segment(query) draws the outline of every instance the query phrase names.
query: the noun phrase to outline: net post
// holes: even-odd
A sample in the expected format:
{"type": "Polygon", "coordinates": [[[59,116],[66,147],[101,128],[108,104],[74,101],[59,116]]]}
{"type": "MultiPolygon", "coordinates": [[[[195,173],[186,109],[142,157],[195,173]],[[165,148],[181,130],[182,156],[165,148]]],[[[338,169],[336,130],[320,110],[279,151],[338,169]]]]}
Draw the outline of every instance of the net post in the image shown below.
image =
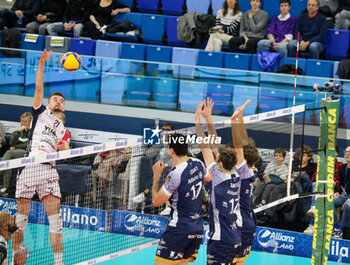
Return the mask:
{"type": "MultiPolygon", "coordinates": [[[[337,130],[339,115],[339,99],[322,99],[321,104],[322,109],[320,115],[320,131],[318,159],[317,172],[317,181],[321,181],[316,186],[316,192],[319,192],[323,194],[332,194],[334,190],[334,182],[335,150],[336,146],[337,130]]],[[[315,215],[314,230],[312,246],[312,253],[311,264],[316,265],[320,264],[325,265],[327,264],[329,250],[333,227],[334,220],[333,207],[333,196],[326,196],[315,199],[315,215]]]]}

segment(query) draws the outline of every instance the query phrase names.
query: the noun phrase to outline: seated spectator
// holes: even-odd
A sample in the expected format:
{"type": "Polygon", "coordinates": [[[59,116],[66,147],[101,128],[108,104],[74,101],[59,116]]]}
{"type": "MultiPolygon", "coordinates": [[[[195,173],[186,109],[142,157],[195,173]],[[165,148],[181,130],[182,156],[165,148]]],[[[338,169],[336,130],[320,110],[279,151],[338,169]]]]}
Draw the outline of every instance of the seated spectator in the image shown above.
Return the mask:
{"type": "Polygon", "coordinates": [[[4,30],[4,27],[10,28],[17,27],[24,27],[30,22],[32,22],[39,11],[41,6],[41,0],[16,0],[10,11],[10,9],[5,8],[0,10],[0,30],[4,30]]]}
{"type": "Polygon", "coordinates": [[[112,0],[100,0],[93,5],[89,19],[91,19],[85,25],[87,32],[88,36],[93,39],[97,39],[106,33],[107,27],[112,21],[113,18],[120,13],[125,13],[130,12],[130,9],[126,7],[122,4],[116,1],[112,0]]]}
{"type": "Polygon", "coordinates": [[[297,40],[298,32],[300,32],[300,43],[299,50],[302,52],[309,52],[311,59],[318,59],[321,52],[323,52],[327,26],[326,18],[318,12],[319,6],[318,0],[308,0],[307,5],[307,12],[301,14],[297,21],[294,35],[295,39],[288,43],[288,57],[296,57],[297,44],[297,40]]]}
{"type": "Polygon", "coordinates": [[[252,8],[243,14],[240,26],[240,32],[239,37],[232,37],[229,41],[229,49],[232,51],[236,50],[240,46],[247,49],[248,53],[257,53],[257,44],[260,40],[264,38],[267,29],[268,19],[268,13],[260,9],[261,1],[259,0],[251,0],[250,4],[252,8]]]}
{"type": "MultiPolygon", "coordinates": [[[[5,161],[18,158],[24,157],[27,148],[27,144],[29,135],[31,120],[32,116],[30,112],[26,112],[21,115],[20,122],[21,128],[17,131],[13,132],[10,141],[10,150],[7,151],[2,158],[1,161],[5,161]]],[[[8,191],[10,187],[10,181],[12,173],[12,169],[3,171],[3,186],[0,191],[2,196],[8,196],[8,191]]]]}
{"type": "Polygon", "coordinates": [[[342,79],[350,79],[350,47],[347,52],[347,58],[340,61],[339,64],[336,74],[342,79]]]}
{"type": "Polygon", "coordinates": [[[2,123],[0,121],[0,149],[1,151],[2,147],[6,142],[5,133],[5,129],[2,123]]]}
{"type": "Polygon", "coordinates": [[[52,23],[63,20],[62,19],[62,18],[66,5],[66,0],[45,0],[41,9],[36,17],[36,21],[31,22],[26,26],[28,34],[29,33],[39,34],[42,35],[46,35],[47,31],[47,26],[52,23]]]}
{"type": "Polygon", "coordinates": [[[49,25],[47,27],[48,34],[52,36],[56,36],[65,32],[69,32],[73,31],[75,38],[79,38],[82,33],[84,28],[84,24],[89,20],[89,16],[91,11],[91,4],[92,6],[91,0],[69,0],[67,6],[63,15],[63,22],[56,22],[49,25]]]}
{"type": "Polygon", "coordinates": [[[342,238],[344,228],[346,227],[350,228],[350,202],[349,198],[350,194],[350,185],[347,184],[350,182],[350,145],[345,150],[344,157],[347,163],[339,167],[339,188],[335,189],[334,198],[334,204],[335,208],[341,207],[343,211],[340,222],[339,223],[338,216],[335,210],[334,227],[332,236],[335,238],[342,238]]]}
{"type": "Polygon", "coordinates": [[[263,177],[264,181],[259,184],[256,188],[253,193],[255,198],[254,200],[255,204],[261,203],[256,207],[260,207],[264,205],[273,201],[270,197],[273,189],[276,187],[274,186],[284,183],[288,175],[288,167],[283,163],[286,155],[286,151],[282,148],[276,148],[274,151],[274,160],[269,163],[265,169],[263,177]]]}
{"type": "Polygon", "coordinates": [[[319,4],[320,8],[319,7],[319,12],[326,17],[327,25],[328,28],[334,28],[335,14],[337,13],[335,13],[338,8],[339,4],[338,5],[338,0],[319,0],[319,4]]]}
{"type": "Polygon", "coordinates": [[[216,18],[216,26],[211,29],[216,32],[211,33],[205,50],[210,51],[221,51],[222,45],[228,45],[229,40],[234,36],[238,36],[239,34],[240,23],[242,16],[241,9],[237,0],[226,0],[223,5],[222,9],[218,10],[216,18]]]}
{"type": "Polygon", "coordinates": [[[336,23],[334,28],[336,29],[340,29],[349,30],[350,28],[350,1],[348,0],[339,0],[339,5],[335,15],[336,23]]]}
{"type": "Polygon", "coordinates": [[[281,14],[273,19],[269,25],[266,33],[268,40],[259,40],[257,50],[258,52],[267,51],[275,51],[281,54],[285,57],[289,56],[288,55],[288,51],[287,46],[289,41],[293,40],[293,36],[296,23],[296,18],[290,15],[289,11],[291,7],[290,4],[290,0],[280,0],[280,6],[281,14]]]}

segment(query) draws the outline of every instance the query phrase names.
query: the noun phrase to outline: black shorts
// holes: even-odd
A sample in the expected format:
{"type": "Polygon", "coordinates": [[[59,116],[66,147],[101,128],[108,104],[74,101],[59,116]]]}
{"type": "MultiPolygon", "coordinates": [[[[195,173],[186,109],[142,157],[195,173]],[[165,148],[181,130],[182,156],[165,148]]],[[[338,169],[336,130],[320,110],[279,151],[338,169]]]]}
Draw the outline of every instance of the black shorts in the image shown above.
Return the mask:
{"type": "Polygon", "coordinates": [[[156,254],[156,260],[167,262],[172,261],[170,262],[174,264],[184,262],[182,261],[194,262],[197,256],[200,245],[203,239],[203,230],[193,233],[185,233],[181,230],[177,228],[168,228],[163,234],[160,240],[156,254]]]}
{"type": "Polygon", "coordinates": [[[223,241],[213,240],[209,240],[209,242],[207,248],[207,265],[231,265],[234,258],[235,258],[236,252],[240,244],[233,245],[223,241]]]}

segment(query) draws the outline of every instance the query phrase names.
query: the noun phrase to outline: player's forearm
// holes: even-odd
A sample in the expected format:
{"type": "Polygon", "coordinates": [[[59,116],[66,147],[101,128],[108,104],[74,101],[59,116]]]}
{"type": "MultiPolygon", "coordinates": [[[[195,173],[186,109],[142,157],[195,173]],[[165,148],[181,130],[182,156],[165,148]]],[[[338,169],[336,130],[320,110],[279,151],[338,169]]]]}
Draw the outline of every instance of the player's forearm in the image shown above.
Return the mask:
{"type": "Polygon", "coordinates": [[[246,128],[243,117],[244,116],[240,115],[238,117],[238,122],[239,132],[242,139],[242,144],[244,145],[248,145],[249,141],[248,143],[248,136],[246,128]]]}
{"type": "Polygon", "coordinates": [[[155,177],[157,176],[153,176],[152,194],[152,201],[155,206],[157,203],[158,194],[160,189],[159,180],[160,179],[155,177]]]}
{"type": "Polygon", "coordinates": [[[40,107],[43,101],[43,90],[44,72],[45,62],[43,62],[39,61],[36,78],[36,88],[34,96],[33,105],[35,107],[40,107]]]}

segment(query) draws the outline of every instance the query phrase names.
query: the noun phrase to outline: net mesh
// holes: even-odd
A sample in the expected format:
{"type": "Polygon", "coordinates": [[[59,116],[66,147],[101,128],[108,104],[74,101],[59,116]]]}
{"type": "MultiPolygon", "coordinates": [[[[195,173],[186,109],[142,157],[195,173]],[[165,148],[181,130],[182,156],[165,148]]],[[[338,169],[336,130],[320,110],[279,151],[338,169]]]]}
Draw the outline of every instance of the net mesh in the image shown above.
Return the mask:
{"type": "MultiPolygon", "coordinates": [[[[26,185],[31,186],[34,195],[32,200],[28,224],[24,233],[24,242],[32,253],[26,264],[54,264],[54,258],[49,236],[49,223],[42,203],[39,199],[48,194],[61,195],[61,215],[63,222],[63,256],[64,264],[74,264],[94,260],[107,255],[107,259],[115,258],[119,253],[143,244],[154,244],[154,240],[160,237],[166,226],[170,208],[165,205],[158,207],[152,206],[152,165],[157,161],[161,160],[166,166],[161,178],[160,185],[164,183],[167,173],[171,170],[173,163],[168,154],[167,145],[144,145],[141,138],[135,138],[77,148],[50,154],[41,154],[31,157],[11,160],[0,162],[0,174],[7,170],[11,170],[11,177],[18,173],[26,177],[26,181],[22,183],[17,176],[17,190],[15,182],[16,178],[11,178],[11,186],[6,197],[0,198],[0,210],[15,215],[17,211],[15,194],[27,194],[26,185]],[[49,184],[58,180],[58,186],[49,184]]],[[[291,126],[290,119],[292,112],[296,112],[299,120],[304,110],[304,106],[277,110],[245,117],[245,121],[248,131],[248,135],[254,139],[255,135],[259,134],[257,146],[268,148],[259,150],[263,160],[272,161],[271,149],[279,147],[289,150],[289,146],[291,126]]],[[[232,141],[231,135],[230,120],[214,124],[218,134],[222,139],[222,145],[232,141]]],[[[200,150],[198,144],[189,144],[189,155],[200,157],[200,150]]],[[[196,128],[192,127],[176,131],[186,135],[195,133],[196,128]]],[[[303,124],[296,124],[294,131],[296,135],[301,135],[303,124]]],[[[203,205],[207,204],[207,196],[204,191],[203,205]]],[[[296,137],[295,146],[300,145],[300,137],[296,137]]],[[[12,251],[9,250],[9,259],[12,259],[12,251]]]]}

